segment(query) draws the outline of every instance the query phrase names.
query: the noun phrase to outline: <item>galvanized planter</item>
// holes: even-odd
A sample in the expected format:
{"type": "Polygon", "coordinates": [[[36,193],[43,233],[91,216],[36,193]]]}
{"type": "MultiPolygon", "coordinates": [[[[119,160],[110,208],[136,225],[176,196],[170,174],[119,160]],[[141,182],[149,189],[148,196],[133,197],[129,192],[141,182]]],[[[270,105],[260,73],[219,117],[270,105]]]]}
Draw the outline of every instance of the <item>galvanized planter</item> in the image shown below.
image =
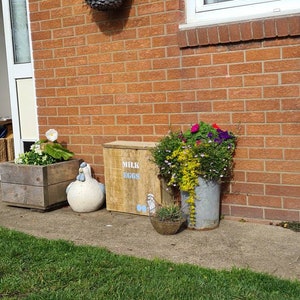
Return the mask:
{"type": "Polygon", "coordinates": [[[220,202],[221,186],[219,183],[212,181],[206,181],[200,177],[198,178],[199,184],[195,189],[196,194],[195,207],[195,212],[196,222],[194,226],[189,223],[189,207],[186,201],[189,195],[185,192],[181,192],[181,197],[182,209],[184,213],[188,220],[188,227],[193,229],[202,230],[208,230],[216,228],[219,226],[220,216],[220,202]]]}
{"type": "Polygon", "coordinates": [[[3,202],[13,206],[24,207],[45,211],[60,207],[66,203],[66,188],[70,182],[74,181],[78,173],[79,164],[79,160],[73,159],[66,161],[44,166],[28,165],[16,164],[13,162],[6,162],[0,163],[1,189],[3,202]]]}
{"type": "Polygon", "coordinates": [[[123,3],[123,0],[85,0],[88,5],[92,8],[99,11],[104,11],[116,9],[120,7],[123,3]]]}

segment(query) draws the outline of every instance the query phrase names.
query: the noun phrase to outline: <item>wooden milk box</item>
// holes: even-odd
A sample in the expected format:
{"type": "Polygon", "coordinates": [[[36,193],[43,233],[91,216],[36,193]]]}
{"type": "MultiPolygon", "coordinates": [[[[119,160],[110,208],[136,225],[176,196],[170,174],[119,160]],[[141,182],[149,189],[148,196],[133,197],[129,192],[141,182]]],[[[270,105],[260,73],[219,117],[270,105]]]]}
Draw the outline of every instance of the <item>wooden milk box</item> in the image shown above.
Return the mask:
{"type": "Polygon", "coordinates": [[[152,193],[158,203],[161,203],[161,196],[160,181],[157,176],[158,174],[158,170],[155,164],[150,161],[152,156],[149,150],[154,147],[156,143],[147,142],[117,141],[115,142],[104,144],[104,157],[106,196],[106,206],[107,210],[131,213],[142,215],[148,215],[149,213],[147,209],[147,194],[152,193]]]}

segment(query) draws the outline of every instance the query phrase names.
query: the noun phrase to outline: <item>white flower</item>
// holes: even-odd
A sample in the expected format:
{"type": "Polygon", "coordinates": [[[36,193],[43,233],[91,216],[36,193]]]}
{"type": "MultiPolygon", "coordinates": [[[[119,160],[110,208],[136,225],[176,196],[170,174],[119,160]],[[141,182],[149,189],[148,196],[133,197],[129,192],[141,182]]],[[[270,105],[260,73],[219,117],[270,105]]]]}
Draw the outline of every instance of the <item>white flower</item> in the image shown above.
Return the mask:
{"type": "Polygon", "coordinates": [[[52,142],[55,142],[53,141],[57,140],[58,136],[58,132],[54,129],[50,129],[45,133],[47,134],[45,134],[48,140],[52,142]]]}

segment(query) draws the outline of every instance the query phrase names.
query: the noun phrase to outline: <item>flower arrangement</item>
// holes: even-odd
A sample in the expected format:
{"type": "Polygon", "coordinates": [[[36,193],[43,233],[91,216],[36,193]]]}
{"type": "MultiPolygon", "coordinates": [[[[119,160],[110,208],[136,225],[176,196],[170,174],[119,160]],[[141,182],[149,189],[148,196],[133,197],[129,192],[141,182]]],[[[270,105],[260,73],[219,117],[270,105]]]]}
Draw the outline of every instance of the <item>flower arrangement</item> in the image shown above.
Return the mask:
{"type": "Polygon", "coordinates": [[[59,143],[57,141],[58,136],[58,132],[54,129],[50,129],[45,134],[47,139],[40,140],[36,142],[30,147],[30,151],[20,154],[15,160],[15,164],[39,165],[46,165],[56,163],[65,160],[69,160],[74,154],[74,153],[65,148],[59,143]]]}
{"type": "Polygon", "coordinates": [[[233,133],[223,130],[216,124],[211,125],[201,121],[193,125],[185,132],[171,132],[161,140],[152,151],[153,160],[159,168],[160,175],[164,178],[168,185],[174,191],[179,190],[188,192],[189,196],[187,200],[189,207],[191,224],[195,223],[195,188],[198,184],[198,178],[199,176],[208,181],[214,181],[223,182],[227,180],[231,177],[233,168],[233,157],[236,145],[236,138],[233,133]]]}

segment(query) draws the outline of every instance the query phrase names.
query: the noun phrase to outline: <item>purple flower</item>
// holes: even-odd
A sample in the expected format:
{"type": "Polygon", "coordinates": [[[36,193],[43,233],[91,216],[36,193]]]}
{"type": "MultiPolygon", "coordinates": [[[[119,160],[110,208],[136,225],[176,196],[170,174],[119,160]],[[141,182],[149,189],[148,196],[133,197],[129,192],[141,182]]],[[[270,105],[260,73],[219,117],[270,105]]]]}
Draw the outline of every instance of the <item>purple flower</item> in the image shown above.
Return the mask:
{"type": "Polygon", "coordinates": [[[226,140],[232,138],[232,136],[227,132],[229,131],[222,131],[221,129],[217,129],[218,134],[220,139],[222,140],[226,140]]]}

